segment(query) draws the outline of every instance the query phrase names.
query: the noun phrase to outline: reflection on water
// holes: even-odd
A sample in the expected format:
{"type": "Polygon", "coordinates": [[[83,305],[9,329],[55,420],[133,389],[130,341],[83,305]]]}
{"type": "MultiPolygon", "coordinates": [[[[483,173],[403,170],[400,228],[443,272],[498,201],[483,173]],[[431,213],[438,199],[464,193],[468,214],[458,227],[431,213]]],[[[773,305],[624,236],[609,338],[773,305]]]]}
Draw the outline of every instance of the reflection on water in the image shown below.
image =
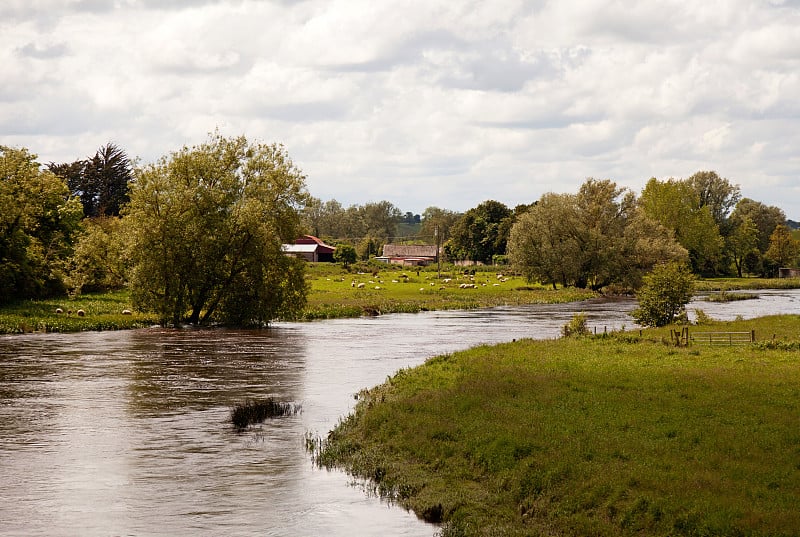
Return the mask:
{"type": "MultiPolygon", "coordinates": [[[[440,312],[306,323],[281,323],[268,330],[145,330],[57,335],[0,336],[0,535],[431,535],[435,529],[398,508],[391,508],[351,486],[345,474],[314,469],[302,443],[306,432],[325,433],[353,408],[356,391],[379,383],[399,369],[419,364],[428,357],[475,345],[529,337],[554,338],[575,312],[586,312],[590,326],[609,330],[633,324],[627,313],[636,304],[628,300],[559,305],[499,308],[486,311],[440,312]],[[302,403],[303,414],[272,420],[238,435],[228,422],[230,407],[240,401],[266,397],[302,403]]],[[[756,311],[800,313],[798,292],[759,292],[763,299],[728,304],[702,303],[695,305],[716,319],[756,311]]]]}

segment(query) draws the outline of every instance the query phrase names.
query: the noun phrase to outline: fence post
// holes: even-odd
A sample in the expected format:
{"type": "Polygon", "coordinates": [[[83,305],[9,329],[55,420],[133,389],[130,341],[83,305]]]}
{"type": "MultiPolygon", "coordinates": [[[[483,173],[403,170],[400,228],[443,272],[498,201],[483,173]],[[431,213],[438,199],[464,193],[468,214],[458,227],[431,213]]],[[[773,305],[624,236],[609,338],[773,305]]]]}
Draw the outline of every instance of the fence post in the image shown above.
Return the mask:
{"type": "Polygon", "coordinates": [[[755,335],[755,331],[753,328],[751,331],[751,343],[756,341],[755,335]]]}

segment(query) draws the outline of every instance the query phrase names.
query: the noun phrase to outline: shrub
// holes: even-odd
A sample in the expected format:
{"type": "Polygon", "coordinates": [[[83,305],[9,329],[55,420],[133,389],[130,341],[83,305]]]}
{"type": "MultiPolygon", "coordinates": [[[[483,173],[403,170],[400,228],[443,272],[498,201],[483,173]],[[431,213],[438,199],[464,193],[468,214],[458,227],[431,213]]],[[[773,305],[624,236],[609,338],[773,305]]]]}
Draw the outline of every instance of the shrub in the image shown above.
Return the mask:
{"type": "Polygon", "coordinates": [[[659,265],[643,278],[643,284],[637,295],[640,305],[631,314],[638,324],[643,326],[660,327],[671,323],[682,312],[694,293],[695,278],[686,265],[679,263],[674,262],[666,264],[659,265]]]}
{"type": "Polygon", "coordinates": [[[570,322],[562,326],[561,332],[563,337],[568,337],[589,335],[590,331],[587,325],[587,315],[584,313],[575,313],[570,322]]]}

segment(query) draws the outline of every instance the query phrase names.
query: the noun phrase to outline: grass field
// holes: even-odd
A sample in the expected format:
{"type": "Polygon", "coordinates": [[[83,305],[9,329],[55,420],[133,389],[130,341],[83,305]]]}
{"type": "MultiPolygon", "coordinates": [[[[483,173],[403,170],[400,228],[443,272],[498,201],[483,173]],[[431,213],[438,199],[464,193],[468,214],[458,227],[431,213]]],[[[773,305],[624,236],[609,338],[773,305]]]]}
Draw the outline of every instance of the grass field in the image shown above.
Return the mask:
{"type": "Polygon", "coordinates": [[[443,271],[440,278],[438,271],[426,270],[418,271],[410,267],[405,268],[389,265],[373,267],[368,270],[347,271],[338,266],[318,264],[312,267],[309,273],[311,288],[307,306],[302,316],[304,320],[388,313],[411,313],[425,310],[466,309],[528,303],[547,303],[568,302],[587,299],[597,295],[593,292],[573,288],[553,290],[551,286],[531,285],[521,277],[505,274],[502,269],[466,274],[462,271],[443,271]]]}
{"type": "Polygon", "coordinates": [[[346,419],[316,449],[319,464],[344,467],[384,495],[431,521],[445,523],[442,535],[638,535],[796,536],[800,527],[800,316],[786,316],[731,323],[714,323],[714,328],[775,334],[774,340],[744,347],[668,346],[668,329],[595,337],[540,341],[528,340],[474,349],[428,360],[422,367],[398,372],[383,385],[362,392],[355,413],[346,419]]]}

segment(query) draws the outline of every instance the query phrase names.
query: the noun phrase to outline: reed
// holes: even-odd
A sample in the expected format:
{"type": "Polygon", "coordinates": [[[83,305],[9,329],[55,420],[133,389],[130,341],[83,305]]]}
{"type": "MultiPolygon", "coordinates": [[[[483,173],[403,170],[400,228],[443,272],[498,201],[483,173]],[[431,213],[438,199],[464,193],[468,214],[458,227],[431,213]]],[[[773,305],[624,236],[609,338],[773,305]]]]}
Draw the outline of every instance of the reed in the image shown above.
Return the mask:
{"type": "Polygon", "coordinates": [[[248,426],[259,423],[271,418],[289,416],[295,415],[301,412],[301,404],[290,402],[281,402],[271,398],[261,401],[248,401],[234,406],[231,410],[230,418],[232,423],[237,430],[245,430],[248,426]]]}

